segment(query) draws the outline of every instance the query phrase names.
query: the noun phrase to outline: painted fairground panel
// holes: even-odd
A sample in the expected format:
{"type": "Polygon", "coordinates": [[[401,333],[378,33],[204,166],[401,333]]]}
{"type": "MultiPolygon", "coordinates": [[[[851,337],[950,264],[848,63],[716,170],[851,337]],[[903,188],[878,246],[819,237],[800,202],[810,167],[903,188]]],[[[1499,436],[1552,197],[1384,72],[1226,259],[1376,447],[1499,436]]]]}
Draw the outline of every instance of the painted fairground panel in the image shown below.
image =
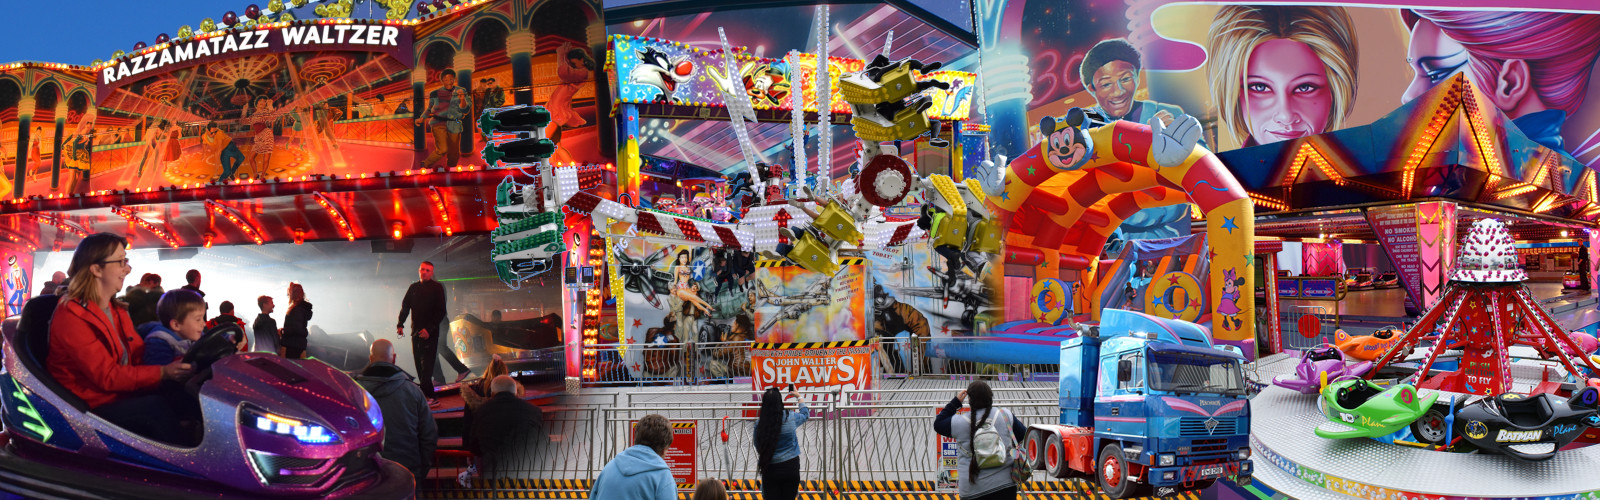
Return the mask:
{"type": "Polygon", "coordinates": [[[965,342],[960,339],[984,335],[1000,322],[1000,312],[994,260],[980,253],[953,251],[944,255],[920,244],[872,252],[867,255],[873,277],[873,314],[872,323],[874,335],[885,337],[885,354],[901,359],[891,359],[889,364],[899,370],[915,359],[909,352],[900,352],[900,346],[912,346],[911,337],[918,337],[924,341],[938,339],[926,353],[933,358],[923,370],[950,370],[945,365],[948,359],[969,359],[965,350],[991,348],[980,342],[965,342]]]}
{"type": "Polygon", "coordinates": [[[297,178],[314,174],[341,176],[411,169],[414,147],[406,101],[410,71],[410,29],[402,27],[360,23],[340,25],[303,25],[235,32],[175,42],[133,55],[97,71],[99,90],[90,182],[97,189],[141,189],[245,179],[297,178]]]}
{"type": "MultiPolygon", "coordinates": [[[[753,341],[779,343],[860,340],[865,338],[864,296],[859,293],[863,283],[863,266],[846,266],[833,278],[794,267],[770,267],[750,253],[736,250],[658,244],[635,239],[612,250],[622,284],[623,325],[613,349],[601,349],[633,378],[686,377],[714,378],[750,375],[741,347],[725,343],[753,341]],[[691,343],[703,346],[696,365],[704,369],[690,375],[684,354],[691,343]]],[[[611,381],[625,379],[614,372],[601,375],[611,381]]]]}
{"type": "Polygon", "coordinates": [[[62,68],[46,69],[36,62],[0,69],[0,199],[37,195],[68,194],[81,193],[89,168],[88,151],[96,137],[94,130],[93,88],[87,72],[62,68]]]}
{"type": "MultiPolygon", "coordinates": [[[[632,103],[655,102],[701,106],[725,106],[725,93],[746,98],[755,110],[793,110],[794,98],[804,96],[807,111],[816,111],[818,65],[814,54],[775,54],[765,57],[752,54],[748,47],[733,47],[733,76],[725,74],[722,50],[706,50],[680,41],[618,35],[611,38],[619,100],[632,103]]],[[[975,74],[958,71],[936,71],[922,76],[919,80],[937,80],[952,85],[949,89],[934,88],[925,91],[932,102],[926,114],[934,119],[963,120],[970,114],[975,74]]],[[[843,98],[837,82],[842,75],[863,70],[866,60],[840,57],[830,57],[831,113],[848,114],[852,110],[843,98]]]]}
{"type": "Polygon", "coordinates": [[[422,119],[417,122],[420,162],[424,167],[484,166],[481,154],[484,143],[475,119],[483,109],[518,104],[545,105],[553,118],[544,135],[558,145],[551,162],[604,163],[609,161],[602,139],[601,122],[607,119],[596,80],[604,54],[603,30],[599,2],[576,0],[517,1],[489,2],[466,13],[416,27],[416,71],[406,92],[413,105],[461,120],[422,119]]]}
{"type": "Polygon", "coordinates": [[[1523,10],[1514,2],[1486,2],[1472,9],[1371,7],[1368,2],[1203,3],[1160,1],[1131,3],[1103,3],[1067,8],[1047,2],[984,2],[978,10],[983,32],[999,33],[986,82],[990,135],[996,152],[1012,157],[1045,137],[1036,127],[1044,117],[1061,117],[1071,108],[1082,108],[1092,122],[1127,120],[1143,123],[1184,113],[1198,118],[1205,130],[1203,141],[1267,210],[1278,210],[1439,196],[1564,217],[1592,218],[1600,214],[1589,185],[1600,162],[1600,113],[1589,109],[1600,89],[1592,85],[1600,52],[1600,16],[1593,12],[1523,10]],[[1541,189],[1506,192],[1502,178],[1515,178],[1541,189]],[[1299,183],[1320,183],[1316,189],[1292,189],[1299,183]]]}

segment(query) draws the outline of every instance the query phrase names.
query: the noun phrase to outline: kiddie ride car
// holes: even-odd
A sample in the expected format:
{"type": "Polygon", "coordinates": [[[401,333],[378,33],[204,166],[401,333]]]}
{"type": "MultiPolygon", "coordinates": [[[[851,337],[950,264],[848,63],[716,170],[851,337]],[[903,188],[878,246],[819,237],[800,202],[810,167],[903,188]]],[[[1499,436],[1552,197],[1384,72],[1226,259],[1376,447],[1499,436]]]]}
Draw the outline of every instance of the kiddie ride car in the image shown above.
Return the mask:
{"type": "Polygon", "coordinates": [[[1316,435],[1331,439],[1366,437],[1393,443],[1419,445],[1446,451],[1495,453],[1531,461],[1548,459],[1580,437],[1586,429],[1600,427],[1600,388],[1580,386],[1569,399],[1548,392],[1531,396],[1511,393],[1469,402],[1466,395],[1455,395],[1449,402],[1438,403],[1438,391],[1421,397],[1414,386],[1401,383],[1387,389],[1367,380],[1348,380],[1329,384],[1322,394],[1320,404],[1329,421],[1317,426],[1316,435]]]}
{"type": "Polygon", "coordinates": [[[1485,452],[1499,453],[1523,460],[1547,460],[1582,435],[1587,428],[1600,427],[1600,400],[1600,391],[1593,387],[1582,387],[1569,398],[1564,399],[1549,393],[1543,393],[1533,396],[1514,393],[1506,393],[1494,398],[1484,398],[1462,407],[1455,413],[1453,431],[1467,443],[1485,452]]]}
{"type": "Polygon", "coordinates": [[[1324,344],[1301,354],[1301,362],[1297,365],[1294,373],[1274,377],[1273,384],[1305,394],[1315,394],[1321,389],[1322,384],[1341,380],[1357,378],[1366,373],[1372,366],[1372,362],[1359,362],[1348,365],[1344,354],[1337,347],[1330,344],[1324,344]]]}
{"type": "MultiPolygon", "coordinates": [[[[1375,361],[1384,354],[1390,348],[1399,343],[1404,334],[1403,330],[1391,326],[1378,329],[1372,335],[1351,335],[1340,329],[1335,331],[1334,344],[1348,357],[1360,360],[1375,361]]],[[[1408,348],[1398,359],[1404,359],[1410,356],[1412,349],[1408,348]]]]}
{"type": "Polygon", "coordinates": [[[198,397],[205,431],[198,444],[191,447],[161,442],[132,433],[88,412],[87,405],[50,376],[44,364],[49,348],[48,323],[58,301],[48,296],[27,302],[19,322],[7,322],[4,329],[4,374],[0,374],[4,447],[0,449],[0,490],[31,497],[102,498],[253,498],[257,497],[348,498],[410,498],[416,485],[410,473],[398,464],[378,456],[383,440],[383,418],[376,401],[348,376],[319,361],[286,359],[262,353],[234,353],[233,335],[243,334],[235,325],[208,332],[186,355],[196,374],[187,386],[190,395],[198,397]]]}
{"type": "Polygon", "coordinates": [[[1424,397],[1419,397],[1416,388],[1410,384],[1400,384],[1387,388],[1363,379],[1332,382],[1322,391],[1319,402],[1323,412],[1329,421],[1319,425],[1314,432],[1320,437],[1334,439],[1361,437],[1380,438],[1394,433],[1421,418],[1432,409],[1439,393],[1432,393],[1424,397]]]}

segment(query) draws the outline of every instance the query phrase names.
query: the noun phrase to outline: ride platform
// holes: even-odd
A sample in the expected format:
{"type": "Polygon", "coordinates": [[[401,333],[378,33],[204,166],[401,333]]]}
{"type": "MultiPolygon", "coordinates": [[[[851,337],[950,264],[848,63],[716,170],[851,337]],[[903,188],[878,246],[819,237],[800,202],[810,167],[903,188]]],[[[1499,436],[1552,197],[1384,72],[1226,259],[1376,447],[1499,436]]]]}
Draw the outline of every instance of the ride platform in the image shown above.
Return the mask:
{"type": "MultiPolygon", "coordinates": [[[[1268,425],[1252,425],[1252,447],[1257,471],[1256,480],[1280,491],[1305,491],[1324,492],[1372,500],[1403,498],[1498,499],[1552,500],[1600,496],[1600,485],[1591,472],[1600,468],[1600,445],[1561,451],[1548,461],[1526,462],[1502,455],[1441,452],[1384,443],[1371,439],[1328,440],[1313,434],[1316,427],[1327,420],[1317,406],[1315,397],[1270,385],[1251,400],[1252,421],[1268,425]]],[[[1257,376],[1262,380],[1293,372],[1298,360],[1289,354],[1277,354],[1256,362],[1257,376]]],[[[1538,379],[1513,369],[1515,392],[1527,392],[1538,379]]],[[[1430,390],[1419,389],[1418,397],[1425,397],[1430,390]]]]}

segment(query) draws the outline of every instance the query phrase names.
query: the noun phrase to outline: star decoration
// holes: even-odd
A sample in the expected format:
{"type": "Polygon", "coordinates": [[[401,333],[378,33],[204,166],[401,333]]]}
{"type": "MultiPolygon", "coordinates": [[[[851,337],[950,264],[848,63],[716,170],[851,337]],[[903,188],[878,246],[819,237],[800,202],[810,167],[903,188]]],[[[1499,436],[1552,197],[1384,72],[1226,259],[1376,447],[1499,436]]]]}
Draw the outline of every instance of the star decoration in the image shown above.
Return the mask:
{"type": "Polygon", "coordinates": [[[636,318],[633,321],[632,325],[634,328],[638,328],[642,326],[642,322],[640,319],[636,318]]]}
{"type": "Polygon", "coordinates": [[[1238,227],[1235,222],[1235,218],[1224,217],[1224,222],[1221,227],[1228,230],[1229,234],[1235,229],[1239,228],[1238,227]]]}
{"type": "Polygon", "coordinates": [[[945,325],[941,327],[941,333],[945,335],[948,335],[950,331],[949,325],[945,325]]]}
{"type": "Polygon", "coordinates": [[[1216,253],[1214,249],[1210,249],[1208,252],[1208,258],[1214,260],[1217,254],[1216,253]]]}
{"type": "Polygon", "coordinates": [[[999,198],[1004,201],[1009,201],[1009,192],[1003,190],[1000,194],[999,198]]]}
{"type": "Polygon", "coordinates": [[[1190,307],[1197,308],[1201,306],[1201,304],[1198,300],[1192,299],[1190,299],[1188,306],[1190,307]]]}
{"type": "Polygon", "coordinates": [[[1254,256],[1251,254],[1246,254],[1244,257],[1245,267],[1249,267],[1253,265],[1254,256]]]}
{"type": "Polygon", "coordinates": [[[1173,274],[1168,276],[1169,284],[1173,285],[1177,285],[1179,279],[1179,275],[1173,274]]]}
{"type": "Polygon", "coordinates": [[[1157,296],[1152,300],[1152,304],[1158,306],[1165,305],[1163,297],[1157,296]]]}
{"type": "Polygon", "coordinates": [[[1030,176],[1035,175],[1036,169],[1034,166],[1029,166],[1027,170],[1030,176]]]}

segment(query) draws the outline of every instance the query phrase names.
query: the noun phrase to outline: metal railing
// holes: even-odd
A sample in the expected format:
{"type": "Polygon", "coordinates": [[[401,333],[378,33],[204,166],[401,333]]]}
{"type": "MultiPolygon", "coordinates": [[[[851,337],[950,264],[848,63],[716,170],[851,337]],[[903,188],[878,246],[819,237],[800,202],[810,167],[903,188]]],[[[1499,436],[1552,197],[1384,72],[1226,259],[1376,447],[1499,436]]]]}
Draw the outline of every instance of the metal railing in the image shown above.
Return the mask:
{"type": "Polygon", "coordinates": [[[1332,343],[1334,339],[1334,333],[1341,325],[1340,315],[1330,313],[1327,306],[1287,305],[1280,309],[1280,316],[1283,348],[1287,350],[1304,350],[1313,348],[1323,344],[1332,343]],[[1302,332],[1298,321],[1307,314],[1319,319],[1319,327],[1317,332],[1302,332]]]}
{"type": "MultiPolygon", "coordinates": [[[[496,488],[484,480],[507,479],[536,481],[512,489],[585,490],[610,460],[632,444],[632,426],[645,415],[658,414],[678,425],[693,425],[698,479],[760,480],[756,465],[759,457],[752,441],[761,392],[749,390],[669,390],[646,392],[623,392],[582,403],[545,410],[545,423],[550,437],[531,452],[494,471],[479,470],[472,488],[496,488]]],[[[916,481],[933,483],[941,477],[939,437],[932,426],[940,409],[959,392],[959,388],[881,390],[802,391],[812,417],[798,429],[801,481],[916,481]]],[[[994,382],[994,406],[1010,410],[1024,424],[1055,423],[1059,416],[1055,385],[994,382]]],[[[435,479],[461,475],[474,460],[463,453],[453,453],[435,462],[435,479]]]]}

